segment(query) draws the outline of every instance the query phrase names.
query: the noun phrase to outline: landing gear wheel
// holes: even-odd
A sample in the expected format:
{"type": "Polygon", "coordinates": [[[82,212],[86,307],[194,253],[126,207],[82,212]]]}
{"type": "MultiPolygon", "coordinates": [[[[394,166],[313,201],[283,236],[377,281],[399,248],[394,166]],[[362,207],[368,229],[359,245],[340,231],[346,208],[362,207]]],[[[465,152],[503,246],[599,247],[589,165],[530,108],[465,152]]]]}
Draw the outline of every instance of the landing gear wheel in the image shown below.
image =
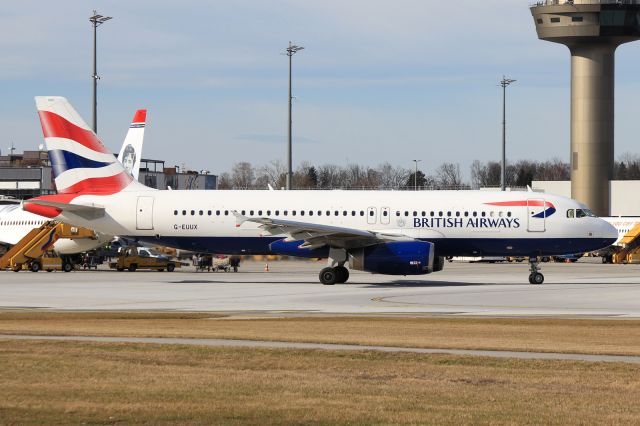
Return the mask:
{"type": "Polygon", "coordinates": [[[30,264],[29,269],[33,272],[38,272],[41,268],[41,266],[39,262],[37,261],[35,261],[30,264]]]}
{"type": "Polygon", "coordinates": [[[319,276],[320,282],[324,285],[333,285],[336,283],[337,275],[335,269],[330,267],[328,267],[321,270],[319,276]]]}
{"type": "Polygon", "coordinates": [[[538,261],[539,260],[533,257],[529,259],[530,267],[529,283],[531,284],[538,285],[543,283],[544,282],[544,278],[543,274],[539,272],[538,261]]]}
{"type": "Polygon", "coordinates": [[[538,272],[530,275],[530,283],[536,285],[542,284],[544,281],[544,275],[538,272]]]}
{"type": "Polygon", "coordinates": [[[336,275],[336,283],[346,283],[349,278],[349,271],[346,267],[342,266],[338,266],[334,268],[336,275]]]}
{"type": "Polygon", "coordinates": [[[71,263],[67,262],[62,265],[62,270],[65,272],[69,272],[73,269],[73,265],[71,263]]]}

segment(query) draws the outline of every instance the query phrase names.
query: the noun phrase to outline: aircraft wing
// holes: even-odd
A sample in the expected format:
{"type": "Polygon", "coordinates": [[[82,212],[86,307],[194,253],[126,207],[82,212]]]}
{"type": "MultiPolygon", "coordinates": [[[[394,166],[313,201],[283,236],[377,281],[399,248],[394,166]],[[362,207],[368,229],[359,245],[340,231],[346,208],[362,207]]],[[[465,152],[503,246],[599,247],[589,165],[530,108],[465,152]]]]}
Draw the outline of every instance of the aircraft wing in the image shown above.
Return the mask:
{"type": "Polygon", "coordinates": [[[327,225],[270,218],[250,218],[233,211],[237,221],[236,226],[240,226],[245,222],[257,223],[263,229],[271,235],[286,235],[286,241],[304,241],[300,248],[314,249],[326,246],[349,249],[369,246],[385,242],[396,241],[414,241],[414,238],[402,234],[388,233],[327,225]]]}

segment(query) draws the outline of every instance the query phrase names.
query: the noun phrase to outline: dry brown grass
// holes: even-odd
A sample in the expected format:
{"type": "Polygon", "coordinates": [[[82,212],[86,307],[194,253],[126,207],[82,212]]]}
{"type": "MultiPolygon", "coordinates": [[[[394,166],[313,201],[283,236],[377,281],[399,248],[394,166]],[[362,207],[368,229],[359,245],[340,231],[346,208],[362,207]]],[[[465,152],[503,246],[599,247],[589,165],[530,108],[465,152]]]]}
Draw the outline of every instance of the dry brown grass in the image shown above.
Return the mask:
{"type": "Polygon", "coordinates": [[[98,336],[222,338],[302,342],[339,343],[415,347],[531,351],[575,353],[640,355],[640,321],[608,320],[449,318],[332,317],[279,318],[267,319],[230,319],[207,313],[63,313],[40,312],[0,312],[0,334],[93,335],[98,336]]]}
{"type": "Polygon", "coordinates": [[[95,343],[3,341],[0,345],[0,423],[5,424],[291,424],[375,424],[406,423],[457,424],[637,424],[640,419],[640,366],[625,364],[600,364],[559,361],[527,361],[432,355],[349,352],[253,349],[95,343]]]}

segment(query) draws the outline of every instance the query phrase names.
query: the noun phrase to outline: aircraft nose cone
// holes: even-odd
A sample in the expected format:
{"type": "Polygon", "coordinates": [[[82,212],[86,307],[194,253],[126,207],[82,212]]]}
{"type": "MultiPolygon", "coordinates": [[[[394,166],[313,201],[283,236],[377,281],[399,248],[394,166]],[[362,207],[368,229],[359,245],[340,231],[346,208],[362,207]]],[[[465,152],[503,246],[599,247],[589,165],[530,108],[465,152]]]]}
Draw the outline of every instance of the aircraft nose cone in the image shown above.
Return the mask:
{"type": "Polygon", "coordinates": [[[618,233],[615,227],[609,223],[603,220],[602,220],[601,224],[602,230],[602,234],[603,238],[607,241],[609,245],[613,244],[618,238],[618,233]]]}

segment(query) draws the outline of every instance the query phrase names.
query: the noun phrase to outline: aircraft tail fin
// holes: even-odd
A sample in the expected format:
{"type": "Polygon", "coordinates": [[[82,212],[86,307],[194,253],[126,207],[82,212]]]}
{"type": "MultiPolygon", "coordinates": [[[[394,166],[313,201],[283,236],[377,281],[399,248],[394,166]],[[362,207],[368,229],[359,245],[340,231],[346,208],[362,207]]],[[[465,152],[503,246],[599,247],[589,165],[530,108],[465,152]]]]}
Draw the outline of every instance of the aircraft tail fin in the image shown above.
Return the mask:
{"type": "Polygon", "coordinates": [[[59,194],[87,194],[106,195],[120,192],[132,183],[133,179],[84,121],[71,105],[64,97],[44,96],[39,96],[35,98],[44,136],[46,147],[48,151],[57,190],[59,194]]]}
{"type": "Polygon", "coordinates": [[[135,181],[138,181],[139,174],[146,121],[147,109],[139,109],[135,114],[118,156],[118,159],[128,173],[132,176],[135,181]]]}

